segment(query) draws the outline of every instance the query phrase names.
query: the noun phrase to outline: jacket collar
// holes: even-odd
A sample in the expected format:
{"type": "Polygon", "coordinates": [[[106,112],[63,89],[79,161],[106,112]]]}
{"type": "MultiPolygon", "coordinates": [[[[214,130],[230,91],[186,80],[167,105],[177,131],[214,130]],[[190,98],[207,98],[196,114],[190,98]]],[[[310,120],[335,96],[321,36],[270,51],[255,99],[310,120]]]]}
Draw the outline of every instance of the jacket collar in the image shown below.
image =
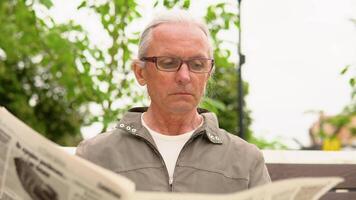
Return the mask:
{"type": "MultiPolygon", "coordinates": [[[[124,130],[129,133],[135,135],[140,136],[151,142],[153,141],[151,136],[141,123],[141,114],[147,111],[148,107],[136,107],[129,110],[119,122],[117,128],[124,130]]],[[[215,114],[204,109],[198,107],[197,112],[202,115],[204,119],[203,125],[194,132],[193,136],[197,135],[204,134],[208,140],[212,143],[217,144],[223,144],[222,136],[220,132],[217,118],[215,114]]]]}

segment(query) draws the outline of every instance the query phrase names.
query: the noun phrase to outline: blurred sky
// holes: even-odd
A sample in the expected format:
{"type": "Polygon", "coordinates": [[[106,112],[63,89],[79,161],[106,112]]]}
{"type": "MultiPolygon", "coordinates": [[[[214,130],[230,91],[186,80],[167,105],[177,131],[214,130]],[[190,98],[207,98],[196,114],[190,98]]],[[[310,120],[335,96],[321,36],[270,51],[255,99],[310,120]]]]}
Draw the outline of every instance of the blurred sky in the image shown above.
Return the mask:
{"type": "MultiPolygon", "coordinates": [[[[277,139],[285,143],[292,148],[299,148],[292,138],[299,140],[303,145],[309,145],[308,129],[319,116],[307,112],[322,110],[331,115],[339,113],[350,101],[350,89],[348,85],[348,77],[340,75],[340,71],[347,65],[356,65],[356,26],[349,19],[356,19],[356,0],[350,0],[260,0],[243,0],[242,7],[242,50],[246,56],[246,63],[243,67],[243,77],[249,83],[250,89],[247,99],[247,106],[251,109],[253,121],[252,128],[257,135],[268,139],[277,139]]],[[[84,26],[90,33],[91,39],[95,44],[104,48],[110,45],[110,41],[105,33],[100,28],[99,21],[96,14],[75,10],[80,1],[66,1],[54,0],[55,6],[50,12],[58,22],[64,22],[69,19],[73,19],[84,26]]],[[[127,28],[133,31],[140,31],[152,14],[151,2],[140,0],[140,11],[145,18],[127,28]]],[[[221,2],[216,0],[194,0],[191,5],[194,15],[203,16],[207,5],[214,2],[221,2]]],[[[221,38],[228,38],[231,43],[226,45],[236,53],[237,30],[221,34],[221,38]]],[[[100,130],[100,125],[96,123],[93,127],[83,129],[85,137],[91,137],[100,130]]],[[[232,7],[231,9],[237,12],[236,1],[224,1],[229,3],[232,7]]],[[[232,61],[238,58],[232,56],[232,61]]]]}

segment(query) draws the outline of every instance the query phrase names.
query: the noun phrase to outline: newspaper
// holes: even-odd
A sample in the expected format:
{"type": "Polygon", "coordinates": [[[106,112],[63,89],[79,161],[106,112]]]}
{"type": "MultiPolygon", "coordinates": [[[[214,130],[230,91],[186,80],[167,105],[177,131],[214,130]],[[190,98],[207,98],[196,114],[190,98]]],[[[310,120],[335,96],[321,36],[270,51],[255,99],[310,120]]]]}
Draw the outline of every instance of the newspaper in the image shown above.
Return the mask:
{"type": "Polygon", "coordinates": [[[4,108],[0,108],[0,200],[15,200],[19,199],[28,200],[43,200],[47,199],[54,200],[79,200],[126,199],[134,192],[135,188],[133,182],[121,176],[118,176],[114,173],[99,167],[85,160],[67,153],[58,147],[59,146],[43,137],[11,114],[4,108]]]}
{"type": "Polygon", "coordinates": [[[91,163],[85,160],[67,153],[57,145],[36,132],[21,121],[11,114],[4,108],[0,106],[0,200],[100,200],[98,199],[116,200],[120,199],[127,200],[220,200],[283,200],[287,199],[294,200],[315,200],[319,198],[337,184],[342,182],[342,178],[335,177],[319,178],[308,178],[290,179],[276,182],[237,193],[225,194],[174,193],[162,192],[149,192],[135,191],[135,186],[133,182],[126,178],[91,163]]]}
{"type": "Polygon", "coordinates": [[[162,193],[140,192],[136,192],[133,199],[150,200],[317,200],[334,186],[342,181],[342,178],[332,177],[327,177],[325,178],[299,178],[289,179],[278,181],[262,186],[240,192],[229,194],[195,194],[173,193],[162,193]]]}

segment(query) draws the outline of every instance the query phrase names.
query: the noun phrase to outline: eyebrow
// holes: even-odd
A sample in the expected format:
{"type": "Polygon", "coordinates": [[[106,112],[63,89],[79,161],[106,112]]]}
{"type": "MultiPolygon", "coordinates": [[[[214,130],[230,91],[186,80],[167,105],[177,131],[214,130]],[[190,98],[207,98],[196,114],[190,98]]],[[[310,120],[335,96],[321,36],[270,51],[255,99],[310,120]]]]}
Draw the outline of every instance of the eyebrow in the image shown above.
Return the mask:
{"type": "MultiPolygon", "coordinates": [[[[201,54],[197,54],[189,57],[183,57],[184,59],[188,59],[201,58],[209,58],[209,56],[201,54]]],[[[172,54],[168,53],[169,54],[164,54],[161,56],[168,57],[182,58],[182,57],[172,54]]]]}

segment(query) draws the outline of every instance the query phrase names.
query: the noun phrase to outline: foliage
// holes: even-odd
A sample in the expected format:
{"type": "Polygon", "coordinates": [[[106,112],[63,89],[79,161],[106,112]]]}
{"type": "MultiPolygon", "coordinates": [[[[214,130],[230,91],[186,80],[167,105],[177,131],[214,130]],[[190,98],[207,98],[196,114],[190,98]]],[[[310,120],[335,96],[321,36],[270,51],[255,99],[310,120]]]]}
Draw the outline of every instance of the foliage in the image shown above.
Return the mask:
{"type": "MultiPolygon", "coordinates": [[[[349,104],[345,106],[343,112],[338,115],[334,117],[332,123],[336,124],[337,127],[341,127],[341,128],[348,125],[352,120],[352,118],[356,116],[356,66],[348,65],[344,67],[340,73],[342,76],[350,75],[349,81],[348,82],[351,89],[351,99],[349,104]]],[[[353,127],[348,128],[350,129],[351,134],[355,136],[356,134],[356,129],[353,127]]],[[[356,20],[351,18],[351,22],[356,26],[356,20]]]]}
{"type": "MultiPolygon", "coordinates": [[[[215,108],[215,112],[217,113],[220,125],[225,129],[234,134],[237,134],[239,130],[238,123],[239,119],[238,110],[238,88],[236,63],[229,60],[234,52],[224,47],[224,43],[230,42],[220,38],[221,37],[220,33],[233,28],[240,29],[240,21],[239,16],[235,14],[237,11],[231,11],[231,6],[235,6],[237,9],[237,5],[232,5],[224,3],[217,3],[208,7],[205,19],[209,27],[214,45],[214,56],[216,63],[215,73],[212,81],[210,84],[210,91],[208,97],[206,97],[203,103],[212,102],[208,104],[209,108],[215,108]]],[[[244,97],[243,101],[244,107],[243,106],[244,117],[243,124],[244,122],[246,140],[257,145],[259,148],[278,149],[286,149],[286,146],[279,142],[275,141],[268,141],[262,138],[255,137],[250,127],[252,120],[250,116],[251,111],[249,110],[244,97]]],[[[246,97],[249,92],[247,82],[243,82],[243,93],[246,97]]]]}
{"type": "Polygon", "coordinates": [[[133,50],[132,46],[137,46],[138,42],[138,35],[128,33],[127,27],[141,16],[137,9],[137,3],[133,0],[122,0],[106,1],[98,3],[95,1],[89,1],[83,0],[77,10],[85,9],[93,11],[100,17],[101,24],[111,41],[111,46],[105,49],[93,47],[91,52],[91,57],[93,60],[91,68],[95,67],[95,72],[92,76],[98,86],[106,85],[108,87],[102,88],[99,87],[100,94],[96,96],[95,103],[100,106],[102,112],[101,116],[93,116],[90,121],[92,123],[98,121],[103,123],[103,132],[108,128],[109,124],[121,117],[132,104],[143,100],[143,95],[133,88],[135,82],[133,76],[130,76],[131,72],[131,61],[133,58],[133,50]],[[124,103],[125,98],[130,98],[131,103],[124,103]]]}
{"type": "MultiPolygon", "coordinates": [[[[130,54],[128,47],[128,43],[138,43],[125,36],[125,27],[138,12],[130,13],[128,8],[134,8],[135,4],[133,1],[117,1],[116,4],[108,3],[95,7],[96,12],[101,13],[101,18],[104,28],[109,34],[112,39],[113,43],[109,49],[103,50],[90,46],[87,35],[81,27],[70,22],[66,24],[56,24],[48,15],[43,19],[36,16],[32,2],[20,0],[16,1],[0,1],[0,19],[2,23],[0,30],[0,86],[0,103],[32,127],[50,139],[62,145],[75,145],[81,140],[80,131],[81,125],[91,124],[95,122],[102,122],[105,130],[110,122],[114,121],[126,110],[113,109],[114,100],[121,99],[131,95],[130,83],[132,86],[133,80],[127,77],[130,54]],[[93,116],[89,111],[91,105],[99,105],[103,110],[102,114],[93,116]]],[[[52,4],[50,0],[41,0],[39,5],[49,8],[52,4]]],[[[141,95],[136,95],[135,102],[139,99],[141,95]]]]}
{"type": "MultiPolygon", "coordinates": [[[[216,62],[215,73],[212,82],[210,82],[208,96],[203,103],[210,102],[216,102],[209,107],[216,107],[220,126],[232,133],[237,134],[238,130],[238,95],[237,90],[238,86],[237,81],[237,76],[236,63],[229,61],[230,58],[234,52],[224,47],[224,43],[229,42],[221,38],[221,33],[232,28],[239,29],[239,17],[234,12],[229,10],[233,5],[231,5],[224,3],[219,3],[208,6],[206,16],[205,14],[205,19],[211,32],[211,35],[214,47],[214,57],[216,62]],[[219,106],[218,102],[225,106],[219,106]]],[[[246,135],[246,139],[249,139],[251,135],[251,131],[249,128],[251,120],[247,106],[244,107],[245,118],[244,122],[246,135]]],[[[244,83],[244,94],[248,95],[248,87],[247,83],[244,83]]]]}
{"type": "Polygon", "coordinates": [[[351,102],[345,107],[344,112],[345,113],[351,115],[356,115],[356,66],[347,65],[341,72],[341,74],[345,76],[346,75],[351,75],[351,76],[348,81],[351,89],[351,102]],[[353,70],[353,75],[352,73],[353,70]]]}
{"type": "MultiPolygon", "coordinates": [[[[353,119],[356,115],[356,67],[351,65],[346,65],[339,73],[343,76],[351,75],[350,76],[348,83],[351,89],[351,95],[350,103],[344,107],[343,111],[338,114],[334,116],[328,117],[323,117],[323,112],[320,112],[319,126],[317,134],[322,140],[335,139],[337,138],[338,134],[342,129],[346,128],[350,132],[352,136],[356,136],[356,129],[353,125],[353,119]],[[325,132],[324,128],[324,124],[332,125],[334,131],[330,133],[325,132]]],[[[356,25],[356,20],[354,19],[349,20],[356,25]]]]}
{"type": "Polygon", "coordinates": [[[351,76],[348,81],[351,88],[351,100],[349,104],[345,106],[344,110],[338,115],[337,115],[330,119],[330,123],[339,130],[344,127],[348,127],[349,130],[351,134],[355,136],[356,134],[356,129],[349,125],[352,123],[352,119],[356,116],[356,68],[355,66],[347,65],[341,72],[342,75],[345,75],[350,74],[351,76]],[[352,74],[351,70],[353,70],[354,74],[352,74]]]}
{"type": "MultiPolygon", "coordinates": [[[[83,94],[92,83],[86,74],[79,71],[75,66],[76,60],[86,48],[87,38],[77,39],[70,41],[62,36],[66,33],[81,31],[80,27],[76,26],[71,23],[66,25],[55,25],[52,20],[45,21],[38,18],[28,1],[17,1],[0,1],[0,19],[1,23],[0,32],[0,105],[4,106],[36,130],[44,134],[48,138],[61,144],[72,145],[81,139],[79,128],[84,120],[85,111],[79,109],[81,105],[87,101],[83,94]],[[84,80],[86,84],[77,84],[84,80]],[[80,79],[77,75],[83,75],[80,79]]],[[[52,5],[46,1],[48,6],[52,5]]]]}
{"type": "Polygon", "coordinates": [[[252,135],[251,135],[249,139],[249,141],[257,146],[261,149],[273,149],[284,150],[288,149],[288,147],[282,143],[276,140],[270,141],[267,140],[263,138],[257,138],[256,136],[252,135]]]}
{"type": "MultiPolygon", "coordinates": [[[[341,71],[341,75],[350,75],[349,82],[349,84],[351,88],[351,100],[350,104],[346,106],[344,112],[350,115],[356,116],[356,66],[354,65],[348,65],[341,71]]],[[[356,19],[351,19],[351,21],[355,26],[356,28],[356,19]]]]}

